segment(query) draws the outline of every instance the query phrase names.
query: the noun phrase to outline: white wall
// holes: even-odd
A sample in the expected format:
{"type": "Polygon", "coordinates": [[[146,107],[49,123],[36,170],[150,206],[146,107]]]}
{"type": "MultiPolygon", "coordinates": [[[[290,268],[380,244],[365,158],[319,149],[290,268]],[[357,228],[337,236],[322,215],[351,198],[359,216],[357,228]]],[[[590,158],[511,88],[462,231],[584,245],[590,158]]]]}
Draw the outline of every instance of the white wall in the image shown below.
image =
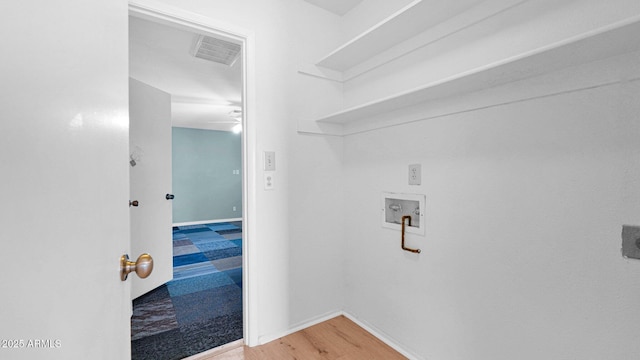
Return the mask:
{"type": "MultiPolygon", "coordinates": [[[[345,204],[358,204],[358,210],[349,213],[349,222],[358,226],[345,226],[346,254],[350,254],[345,266],[345,310],[421,359],[626,359],[640,350],[636,337],[640,328],[640,313],[633,310],[640,293],[639,263],[620,257],[621,224],[638,222],[640,191],[632,186],[640,181],[639,147],[634,142],[640,131],[638,122],[640,83],[636,80],[422,121],[345,137],[344,162],[345,204]],[[384,191],[427,194],[426,236],[409,235],[409,245],[423,249],[419,256],[400,250],[400,232],[380,227],[380,193],[384,191]],[[407,165],[422,163],[423,185],[407,186],[407,165]]],[[[507,23],[483,33],[463,34],[431,49],[422,49],[345,84],[345,104],[351,105],[404,90],[624,19],[640,12],[636,3],[622,1],[605,8],[591,1],[575,1],[540,9],[523,25],[507,23]]],[[[611,67],[609,61],[591,65],[594,78],[611,67]]],[[[629,65],[619,73],[637,72],[637,65],[629,65]]],[[[516,87],[504,87],[503,96],[508,96],[516,87]]],[[[540,8],[542,2],[526,5],[540,8]]]]}
{"type": "MultiPolygon", "coordinates": [[[[640,211],[640,191],[633,185],[640,183],[640,149],[637,145],[640,84],[638,80],[499,106],[346,136],[344,154],[345,204],[357,204],[356,210],[345,205],[351,226],[345,226],[345,310],[418,358],[434,360],[569,359],[631,359],[639,352],[640,313],[634,310],[640,295],[640,263],[622,258],[620,251],[621,224],[637,224],[640,211]],[[422,249],[420,256],[400,250],[400,232],[383,228],[380,223],[380,193],[384,191],[426,194],[426,236],[409,235],[408,245],[422,249]],[[422,186],[407,186],[408,164],[422,163],[422,186]]],[[[640,14],[637,1],[600,2],[584,0],[559,2],[542,1],[528,2],[508,16],[410,54],[344,84],[346,107],[399,92],[640,14]]],[[[594,78],[612,68],[605,61],[583,76],[594,78]]],[[[620,73],[637,72],[637,61],[631,61],[620,73]]],[[[508,99],[510,91],[524,91],[515,87],[505,87],[501,95],[508,99]]]]}
{"type": "Polygon", "coordinates": [[[257,226],[254,230],[258,269],[256,269],[259,294],[253,294],[258,300],[258,332],[262,341],[267,341],[297,325],[323,314],[340,310],[342,305],[341,270],[340,266],[328,266],[328,261],[339,262],[341,241],[340,229],[333,226],[342,218],[333,205],[341,200],[340,191],[334,191],[338,184],[342,144],[342,139],[311,138],[301,137],[296,134],[296,117],[302,113],[324,113],[332,102],[341,100],[340,88],[333,84],[313,82],[296,73],[299,61],[311,62],[330,50],[339,40],[339,18],[305,2],[297,0],[246,0],[217,2],[162,0],[167,4],[254,32],[256,47],[255,130],[259,162],[254,170],[259,184],[257,194],[257,226]],[[276,152],[275,191],[263,191],[262,152],[266,150],[276,152]]]}
{"type": "Polygon", "coordinates": [[[346,227],[347,253],[351,254],[346,269],[346,311],[384,333],[422,359],[627,359],[640,350],[637,340],[640,315],[635,309],[640,293],[639,263],[623,259],[620,253],[621,224],[638,222],[640,191],[633,186],[640,181],[640,151],[635,140],[640,134],[638,121],[640,85],[636,82],[494,108],[345,137],[346,203],[359,204],[359,210],[350,214],[350,221],[359,226],[346,227]],[[410,245],[423,249],[418,256],[400,251],[400,232],[381,228],[379,221],[379,197],[382,190],[426,194],[426,236],[409,236],[410,245]],[[407,164],[422,163],[423,185],[407,186],[407,164]]]}

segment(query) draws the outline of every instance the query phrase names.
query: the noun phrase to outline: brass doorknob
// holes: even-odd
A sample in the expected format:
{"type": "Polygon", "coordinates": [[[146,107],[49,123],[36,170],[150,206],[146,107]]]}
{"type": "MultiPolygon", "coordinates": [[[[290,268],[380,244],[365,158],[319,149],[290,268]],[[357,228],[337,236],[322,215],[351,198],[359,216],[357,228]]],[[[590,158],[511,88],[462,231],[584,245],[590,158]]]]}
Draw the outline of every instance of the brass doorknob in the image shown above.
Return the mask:
{"type": "Polygon", "coordinates": [[[153,258],[149,254],[145,253],[139,256],[135,262],[129,261],[129,258],[127,254],[121,256],[120,263],[120,276],[122,281],[127,280],[128,274],[134,271],[139,277],[144,279],[150,275],[153,269],[153,258]]]}

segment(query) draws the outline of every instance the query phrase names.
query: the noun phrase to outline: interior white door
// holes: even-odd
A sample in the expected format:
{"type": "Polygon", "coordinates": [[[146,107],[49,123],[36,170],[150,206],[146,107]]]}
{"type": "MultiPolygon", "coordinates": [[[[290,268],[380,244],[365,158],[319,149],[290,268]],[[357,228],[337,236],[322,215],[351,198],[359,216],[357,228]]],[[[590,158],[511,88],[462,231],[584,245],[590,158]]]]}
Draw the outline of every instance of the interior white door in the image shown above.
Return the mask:
{"type": "Polygon", "coordinates": [[[130,198],[139,202],[137,207],[132,205],[130,212],[131,226],[131,252],[130,256],[133,260],[143,253],[148,253],[154,258],[154,269],[147,279],[142,279],[132,276],[132,298],[135,298],[173,279],[172,213],[172,200],[167,200],[166,195],[171,193],[172,182],[171,153],[171,95],[135,79],[129,79],[130,147],[131,158],[134,162],[130,169],[130,198]]]}
{"type": "Polygon", "coordinates": [[[123,0],[69,0],[64,3],[43,1],[32,2],[0,1],[0,43],[2,50],[0,74],[0,161],[2,168],[0,183],[3,193],[0,209],[2,248],[0,252],[0,305],[0,359],[126,359],[130,358],[130,282],[122,282],[119,277],[119,257],[129,251],[128,116],[127,2],[123,0]]]}

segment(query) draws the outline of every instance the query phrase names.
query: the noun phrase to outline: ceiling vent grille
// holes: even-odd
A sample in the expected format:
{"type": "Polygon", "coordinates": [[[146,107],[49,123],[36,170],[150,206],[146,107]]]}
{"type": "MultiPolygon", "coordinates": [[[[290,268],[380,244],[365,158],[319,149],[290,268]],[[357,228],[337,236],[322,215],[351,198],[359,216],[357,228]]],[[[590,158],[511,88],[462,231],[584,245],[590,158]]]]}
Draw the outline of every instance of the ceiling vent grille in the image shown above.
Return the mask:
{"type": "Polygon", "coordinates": [[[193,54],[196,57],[230,66],[234,64],[238,58],[241,50],[241,45],[222,40],[212,37],[200,35],[197,40],[193,54]]]}

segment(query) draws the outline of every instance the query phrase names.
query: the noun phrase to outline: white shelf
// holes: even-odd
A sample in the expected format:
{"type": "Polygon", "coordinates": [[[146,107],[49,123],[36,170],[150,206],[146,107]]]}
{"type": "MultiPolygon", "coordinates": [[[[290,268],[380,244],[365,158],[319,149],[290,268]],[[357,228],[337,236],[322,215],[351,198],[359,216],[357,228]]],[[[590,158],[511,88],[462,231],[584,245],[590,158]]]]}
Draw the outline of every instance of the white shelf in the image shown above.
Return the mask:
{"type": "Polygon", "coordinates": [[[480,0],[441,0],[433,1],[415,0],[406,6],[337,49],[316,63],[319,66],[338,71],[344,71],[412,37],[466,10],[480,2],[480,0]]]}
{"type": "MultiPolygon", "coordinates": [[[[474,69],[404,92],[340,111],[315,120],[318,128],[336,128],[336,126],[362,121],[372,117],[379,118],[385,114],[422,103],[477,91],[545,74],[565,68],[584,64],[618,55],[640,51],[640,42],[637,37],[640,32],[640,17],[635,17],[630,19],[515,56],[474,69]]],[[[312,132],[323,133],[321,129],[312,132]]]]}

